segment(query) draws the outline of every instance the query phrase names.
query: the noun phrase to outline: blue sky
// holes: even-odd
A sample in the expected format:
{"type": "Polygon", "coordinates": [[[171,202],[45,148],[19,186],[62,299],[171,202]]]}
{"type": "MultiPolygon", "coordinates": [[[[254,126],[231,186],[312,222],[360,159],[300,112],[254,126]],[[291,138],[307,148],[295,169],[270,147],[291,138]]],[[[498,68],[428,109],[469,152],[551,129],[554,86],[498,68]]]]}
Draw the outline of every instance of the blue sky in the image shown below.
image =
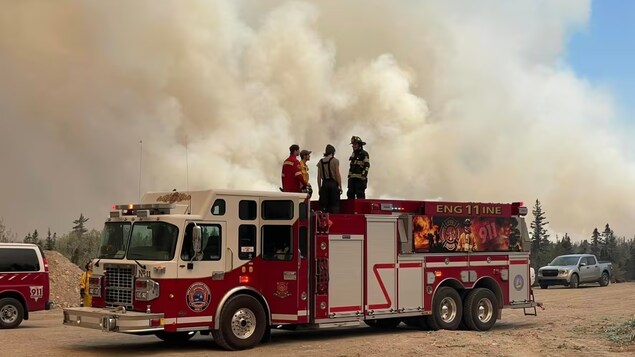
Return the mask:
{"type": "Polygon", "coordinates": [[[567,50],[567,60],[579,75],[585,78],[594,84],[610,88],[616,102],[619,119],[625,122],[630,128],[635,128],[635,23],[633,19],[635,14],[635,1],[625,0],[594,0],[592,4],[592,10],[590,20],[587,27],[574,34],[570,39],[567,50]]]}

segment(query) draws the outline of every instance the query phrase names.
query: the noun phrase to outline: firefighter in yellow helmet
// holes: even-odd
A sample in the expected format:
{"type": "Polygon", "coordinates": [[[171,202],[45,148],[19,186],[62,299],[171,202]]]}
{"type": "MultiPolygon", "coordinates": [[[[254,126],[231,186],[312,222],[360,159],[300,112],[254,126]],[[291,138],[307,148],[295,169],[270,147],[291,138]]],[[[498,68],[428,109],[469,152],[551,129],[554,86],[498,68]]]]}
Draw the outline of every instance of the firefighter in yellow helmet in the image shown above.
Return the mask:
{"type": "Polygon", "coordinates": [[[81,277],[80,284],[80,288],[81,306],[90,307],[92,302],[91,296],[89,293],[89,280],[92,274],[92,262],[90,261],[85,266],[86,270],[81,277]]]}
{"type": "Polygon", "coordinates": [[[348,175],[348,182],[347,199],[364,199],[368,180],[368,174],[370,166],[369,155],[362,147],[366,144],[359,136],[353,136],[351,139],[351,144],[353,148],[353,151],[349,159],[350,163],[350,167],[348,175]]]}

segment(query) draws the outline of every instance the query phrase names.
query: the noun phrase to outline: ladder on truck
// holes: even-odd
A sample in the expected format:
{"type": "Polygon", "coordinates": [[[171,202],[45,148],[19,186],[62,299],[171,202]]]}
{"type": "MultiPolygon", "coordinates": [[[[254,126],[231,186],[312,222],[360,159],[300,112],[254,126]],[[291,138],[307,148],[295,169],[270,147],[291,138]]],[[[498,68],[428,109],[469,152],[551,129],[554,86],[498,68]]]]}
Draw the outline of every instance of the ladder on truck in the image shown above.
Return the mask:
{"type": "Polygon", "coordinates": [[[537,307],[539,307],[543,310],[545,309],[542,303],[538,302],[535,301],[535,299],[532,286],[531,288],[530,286],[530,302],[532,302],[533,303],[531,307],[527,307],[523,308],[525,317],[526,316],[537,316],[537,307]]]}

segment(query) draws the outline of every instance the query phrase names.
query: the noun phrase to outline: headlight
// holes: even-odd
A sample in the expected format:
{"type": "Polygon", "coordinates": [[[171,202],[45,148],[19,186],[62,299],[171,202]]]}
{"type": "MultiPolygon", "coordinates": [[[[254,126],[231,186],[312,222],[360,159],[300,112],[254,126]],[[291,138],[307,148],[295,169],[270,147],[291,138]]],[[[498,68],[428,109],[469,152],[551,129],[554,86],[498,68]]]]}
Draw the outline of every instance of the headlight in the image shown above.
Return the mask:
{"type": "Polygon", "coordinates": [[[560,269],[560,274],[563,275],[567,275],[569,273],[569,269],[562,269],[561,271],[560,269]]]}
{"type": "Polygon", "coordinates": [[[159,295],[159,283],[151,279],[145,278],[140,278],[135,281],[135,299],[139,301],[150,301],[157,298],[159,295]]]}
{"type": "Polygon", "coordinates": [[[97,297],[101,297],[102,277],[101,275],[92,275],[89,279],[89,284],[88,291],[91,296],[97,297]]]}

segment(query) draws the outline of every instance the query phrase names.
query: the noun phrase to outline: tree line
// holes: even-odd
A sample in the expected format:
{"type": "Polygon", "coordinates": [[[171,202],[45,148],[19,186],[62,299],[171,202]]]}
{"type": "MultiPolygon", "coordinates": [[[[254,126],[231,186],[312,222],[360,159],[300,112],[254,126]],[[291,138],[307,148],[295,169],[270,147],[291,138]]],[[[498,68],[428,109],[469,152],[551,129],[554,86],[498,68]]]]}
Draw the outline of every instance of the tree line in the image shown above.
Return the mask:
{"type": "MultiPolygon", "coordinates": [[[[59,252],[79,267],[83,268],[88,261],[96,257],[99,248],[101,236],[101,232],[94,229],[89,231],[86,227],[86,223],[89,219],[80,214],[79,218],[73,221],[74,226],[70,232],[59,237],[49,229],[45,237],[41,236],[37,229],[27,234],[22,240],[22,242],[36,244],[45,250],[54,250],[59,252]]],[[[8,228],[0,217],[0,243],[7,242],[14,242],[18,241],[17,235],[8,228]]]]}
{"type": "Polygon", "coordinates": [[[594,254],[599,261],[609,261],[613,263],[614,279],[619,282],[635,280],[635,237],[629,238],[616,236],[609,223],[605,224],[602,232],[596,227],[586,239],[573,243],[567,232],[561,238],[556,235],[555,241],[551,241],[546,227],[549,223],[546,217],[546,213],[538,199],[532,209],[533,219],[530,224],[531,251],[530,249],[531,264],[536,270],[552,261],[556,256],[567,254],[594,254]]]}

